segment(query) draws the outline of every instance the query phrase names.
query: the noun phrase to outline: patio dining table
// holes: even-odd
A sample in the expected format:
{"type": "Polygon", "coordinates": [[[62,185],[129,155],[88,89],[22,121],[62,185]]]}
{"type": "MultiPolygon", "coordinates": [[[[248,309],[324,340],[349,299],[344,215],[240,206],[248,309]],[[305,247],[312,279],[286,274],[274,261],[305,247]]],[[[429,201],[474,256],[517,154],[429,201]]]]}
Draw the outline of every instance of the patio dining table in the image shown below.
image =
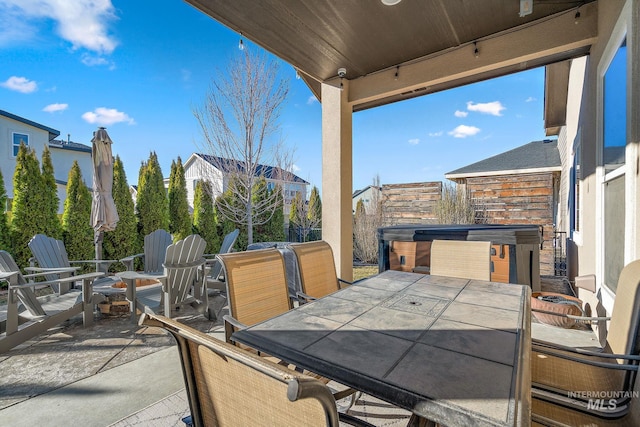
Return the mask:
{"type": "Polygon", "coordinates": [[[286,313],[234,333],[232,339],[412,412],[409,425],[425,425],[439,423],[450,426],[522,426],[530,424],[530,288],[526,286],[393,271],[385,271],[325,297],[298,307],[286,313]]]}

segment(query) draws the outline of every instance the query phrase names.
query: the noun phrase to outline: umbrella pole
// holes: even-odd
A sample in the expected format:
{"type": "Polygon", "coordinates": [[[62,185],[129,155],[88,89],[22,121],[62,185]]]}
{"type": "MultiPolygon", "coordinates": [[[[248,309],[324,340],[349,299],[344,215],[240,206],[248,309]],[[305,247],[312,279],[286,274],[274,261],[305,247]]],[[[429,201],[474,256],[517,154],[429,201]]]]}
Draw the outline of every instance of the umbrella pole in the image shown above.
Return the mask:
{"type": "MultiPolygon", "coordinates": [[[[97,260],[101,260],[102,258],[102,249],[103,235],[103,231],[98,231],[97,233],[96,231],[95,242],[95,259],[97,260]]],[[[96,271],[99,272],[100,270],[101,265],[98,263],[96,263],[96,271]]]]}

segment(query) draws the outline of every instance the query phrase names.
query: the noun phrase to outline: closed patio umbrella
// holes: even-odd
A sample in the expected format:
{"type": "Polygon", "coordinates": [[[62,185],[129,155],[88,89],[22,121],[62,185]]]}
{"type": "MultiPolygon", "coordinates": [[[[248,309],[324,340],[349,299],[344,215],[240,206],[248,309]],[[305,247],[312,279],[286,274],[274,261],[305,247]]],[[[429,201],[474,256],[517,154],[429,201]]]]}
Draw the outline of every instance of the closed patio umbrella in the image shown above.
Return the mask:
{"type": "Polygon", "coordinates": [[[114,230],[119,219],[116,207],[112,196],[113,178],[113,161],[111,145],[112,141],[104,127],[100,127],[94,134],[92,141],[93,179],[93,195],[91,215],[91,224],[94,230],[95,241],[96,259],[102,259],[102,244],[103,232],[114,230]]]}

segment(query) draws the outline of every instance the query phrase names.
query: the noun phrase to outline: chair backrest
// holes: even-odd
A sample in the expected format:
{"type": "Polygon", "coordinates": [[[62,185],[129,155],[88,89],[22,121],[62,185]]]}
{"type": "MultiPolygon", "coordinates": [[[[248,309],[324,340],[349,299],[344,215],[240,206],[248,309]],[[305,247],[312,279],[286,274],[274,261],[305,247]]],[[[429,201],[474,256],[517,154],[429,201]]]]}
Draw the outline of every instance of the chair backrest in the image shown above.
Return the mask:
{"type": "MultiPolygon", "coordinates": [[[[41,234],[37,234],[29,241],[28,245],[39,267],[44,268],[51,268],[70,267],[70,264],[66,250],[63,241],[41,234]]],[[[58,278],[58,275],[46,275],[46,280],[54,280],[58,278]]]]}
{"type": "Polygon", "coordinates": [[[171,299],[170,304],[176,304],[180,303],[186,299],[198,275],[198,270],[204,262],[203,254],[206,247],[206,241],[197,234],[193,234],[167,247],[166,252],[164,266],[164,271],[167,276],[166,282],[168,287],[171,287],[171,299]]]}
{"type": "MultiPolygon", "coordinates": [[[[225,254],[231,252],[236,241],[239,235],[239,229],[236,229],[231,232],[227,234],[224,238],[219,251],[219,254],[225,254]]],[[[222,267],[221,263],[217,260],[211,268],[209,276],[213,279],[217,280],[221,273],[222,267]]]]}
{"type": "MultiPolygon", "coordinates": [[[[37,299],[36,295],[32,288],[27,287],[17,289],[17,295],[19,299],[29,312],[34,316],[44,316],[46,313],[37,299]]],[[[23,276],[20,272],[19,268],[10,254],[4,250],[0,250],[0,272],[19,272],[11,278],[10,283],[14,285],[23,285],[27,283],[23,276]]]]}
{"type": "Polygon", "coordinates": [[[158,273],[163,271],[163,265],[165,258],[167,247],[172,244],[172,237],[166,230],[158,229],[149,234],[144,237],[144,273],[158,273]]]}
{"type": "Polygon", "coordinates": [[[435,240],[431,244],[430,274],[444,276],[489,281],[491,277],[491,243],[486,241],[435,240]]]}
{"type": "Polygon", "coordinates": [[[318,380],[279,365],[163,316],[145,314],[141,320],[144,325],[162,327],[171,333],[176,339],[180,352],[183,373],[193,421],[195,426],[279,426],[286,427],[309,426],[339,426],[335,402],[329,388],[318,380]]]}
{"type": "Polygon", "coordinates": [[[614,304],[607,334],[607,342],[612,352],[616,354],[640,354],[640,260],[635,260],[624,267],[619,277],[614,304]]]}
{"type": "Polygon", "coordinates": [[[319,298],[339,290],[339,286],[332,249],[328,243],[324,241],[314,241],[312,242],[290,244],[289,246],[296,255],[302,291],[306,294],[315,298],[319,298]]]}
{"type": "Polygon", "coordinates": [[[247,325],[252,325],[290,310],[292,305],[288,292],[285,267],[282,254],[276,249],[265,249],[216,255],[223,265],[226,282],[227,293],[230,314],[239,321],[247,325]]]}

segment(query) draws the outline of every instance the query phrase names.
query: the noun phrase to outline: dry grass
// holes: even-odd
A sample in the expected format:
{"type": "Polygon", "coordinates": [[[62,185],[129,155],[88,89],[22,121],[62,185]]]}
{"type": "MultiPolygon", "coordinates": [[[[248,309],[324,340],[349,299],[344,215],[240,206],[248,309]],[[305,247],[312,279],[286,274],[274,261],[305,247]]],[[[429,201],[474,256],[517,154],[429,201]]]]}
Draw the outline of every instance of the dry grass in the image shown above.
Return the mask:
{"type": "Polygon", "coordinates": [[[378,273],[378,268],[377,264],[372,266],[353,266],[353,281],[357,280],[372,276],[378,273]]]}

